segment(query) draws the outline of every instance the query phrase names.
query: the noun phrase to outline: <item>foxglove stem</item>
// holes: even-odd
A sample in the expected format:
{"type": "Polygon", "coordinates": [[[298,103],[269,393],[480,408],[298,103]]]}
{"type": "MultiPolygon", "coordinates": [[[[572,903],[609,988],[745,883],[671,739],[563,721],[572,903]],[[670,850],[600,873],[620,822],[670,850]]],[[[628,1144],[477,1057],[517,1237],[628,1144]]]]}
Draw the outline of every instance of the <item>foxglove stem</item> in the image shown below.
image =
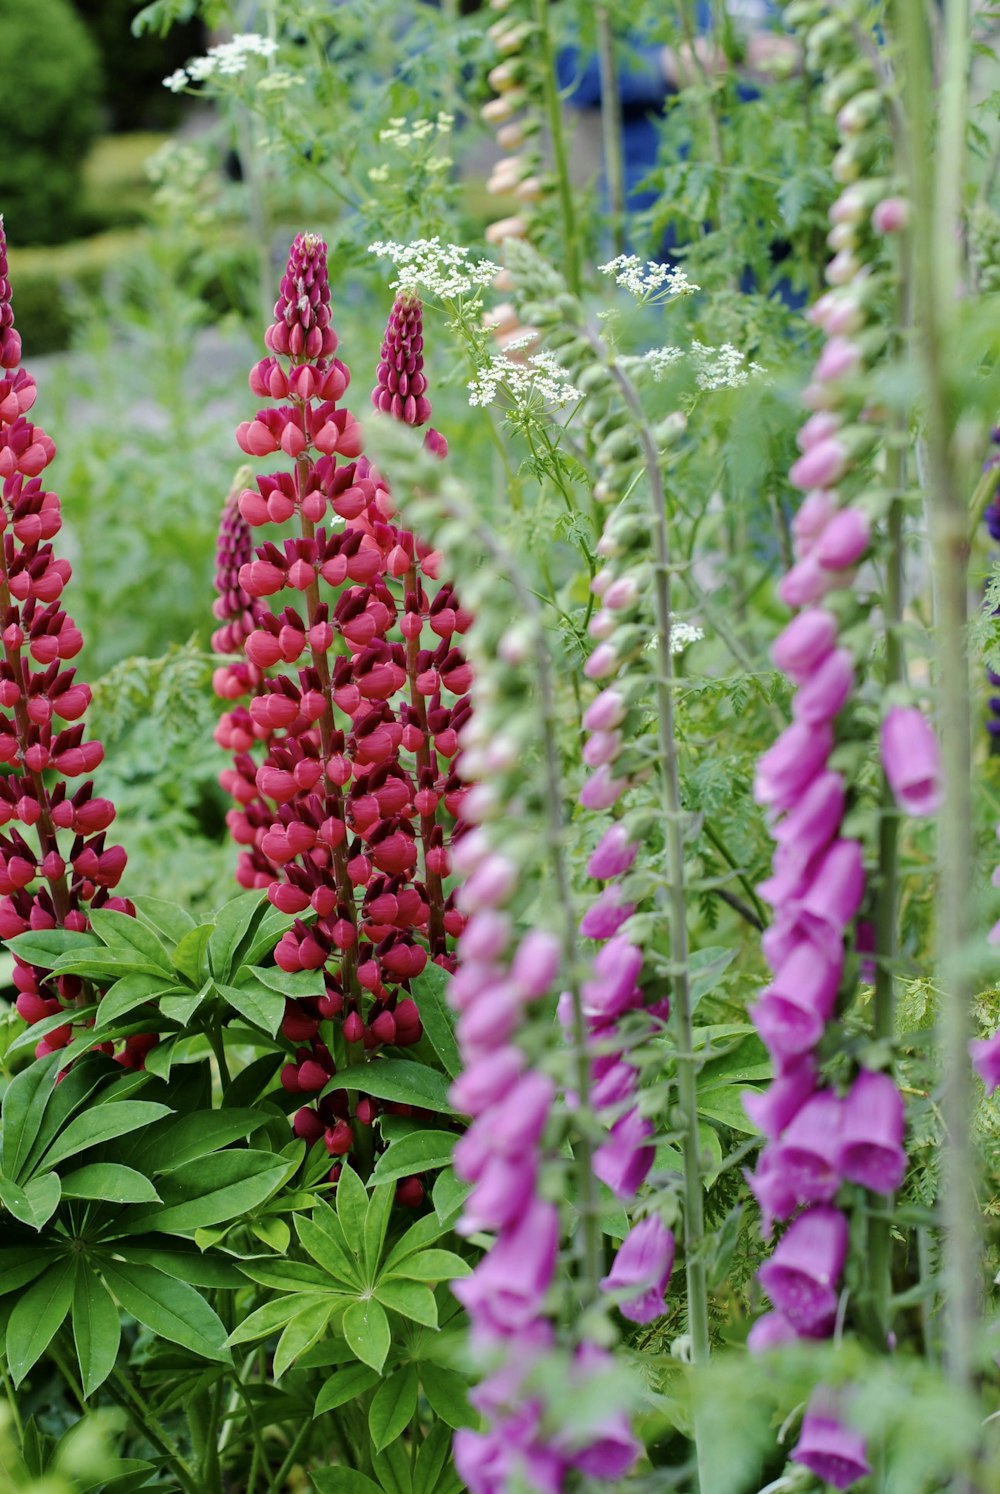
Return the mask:
{"type": "MultiPolygon", "coordinates": [[[[674,716],[674,669],[671,645],[671,559],[665,493],[657,446],[633,383],[614,360],[610,369],[632,414],[645,457],[654,543],[654,599],[657,628],[658,665],[656,691],[669,892],[668,901],[671,954],[676,971],[673,980],[673,1005],[678,1027],[678,1096],[684,1124],[684,1234],[689,1323],[694,1365],[705,1364],[709,1355],[707,1284],[703,1255],[704,1216],[697,1111],[697,1096],[689,974],[684,867],[684,817],[681,804],[674,716]]],[[[699,1447],[699,1465],[704,1467],[699,1447]]]]}
{"type": "MultiPolygon", "coordinates": [[[[943,992],[939,1032],[943,1061],[942,1109],[945,1121],[944,1192],[945,1340],[947,1373],[958,1389],[971,1389],[974,1372],[974,1342],[978,1324],[981,1274],[968,1064],[972,989],[967,969],[972,899],[971,776],[971,717],[968,656],[966,643],[968,520],[953,454],[955,404],[951,387],[952,357],[946,330],[953,320],[957,286],[957,230],[969,33],[966,4],[947,0],[944,27],[946,52],[941,121],[935,154],[936,171],[928,171],[922,159],[912,170],[914,281],[918,349],[926,406],[930,485],[929,501],[938,611],[938,655],[944,795],[939,824],[941,904],[937,954],[943,992]]],[[[905,93],[911,140],[919,143],[928,139],[928,101],[933,95],[926,17],[919,8],[900,0],[897,8],[905,55],[905,93]]],[[[960,1478],[955,1491],[973,1487],[960,1478]]]]}

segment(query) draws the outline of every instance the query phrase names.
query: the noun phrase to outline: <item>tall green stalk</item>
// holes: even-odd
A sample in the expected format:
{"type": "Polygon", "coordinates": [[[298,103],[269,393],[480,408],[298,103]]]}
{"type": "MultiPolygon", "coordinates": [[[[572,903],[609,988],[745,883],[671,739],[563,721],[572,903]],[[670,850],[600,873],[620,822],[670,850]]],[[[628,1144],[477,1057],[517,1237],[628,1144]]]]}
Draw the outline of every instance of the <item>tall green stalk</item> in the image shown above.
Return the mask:
{"type": "Polygon", "coordinates": [[[557,83],[554,48],[550,29],[548,0],[535,0],[535,17],[538,28],[538,48],[544,104],[547,118],[562,221],[561,266],[570,292],[578,298],[581,288],[579,253],[576,220],[563,124],[562,107],[557,83]]]}
{"type": "MultiPolygon", "coordinates": [[[[972,1142],[971,1085],[968,1051],[972,989],[968,958],[973,934],[971,911],[974,905],[971,782],[971,700],[967,638],[968,516],[954,438],[957,419],[953,379],[955,355],[949,334],[959,281],[958,239],[969,49],[969,22],[967,0],[946,0],[940,116],[934,150],[930,152],[931,67],[925,13],[919,0],[898,0],[897,9],[906,62],[905,88],[914,160],[921,165],[912,172],[915,310],[927,427],[929,506],[936,586],[940,720],[945,798],[939,823],[940,917],[937,954],[943,998],[938,1032],[943,1061],[941,1106],[946,1126],[943,1208],[943,1262],[947,1293],[944,1316],[945,1366],[951,1382],[961,1391],[972,1388],[975,1370],[975,1342],[980,1314],[980,1258],[976,1201],[977,1170],[972,1142]]],[[[957,1492],[974,1487],[960,1477],[953,1486],[957,1492]]]]}
{"type": "Polygon", "coordinates": [[[622,113],[614,34],[607,7],[599,6],[595,12],[600,80],[602,140],[606,185],[614,251],[616,256],[622,254],[625,248],[625,207],[624,156],[622,132],[622,113]]]}

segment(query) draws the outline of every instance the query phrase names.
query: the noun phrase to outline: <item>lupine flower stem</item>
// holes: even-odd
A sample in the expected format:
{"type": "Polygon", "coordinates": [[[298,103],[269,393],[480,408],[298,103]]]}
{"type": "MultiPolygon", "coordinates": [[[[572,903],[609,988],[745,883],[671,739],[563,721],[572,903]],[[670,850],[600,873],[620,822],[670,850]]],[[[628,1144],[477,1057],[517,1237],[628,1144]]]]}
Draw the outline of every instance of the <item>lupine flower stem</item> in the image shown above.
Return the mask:
{"type": "Polygon", "coordinates": [[[535,0],[535,15],[538,28],[538,60],[542,78],[544,99],[550,134],[554,168],[557,179],[563,234],[561,247],[563,271],[569,291],[575,296],[580,296],[580,269],[575,215],[563,124],[563,116],[556,75],[554,51],[549,21],[550,11],[548,0],[535,0]]]}
{"type": "MultiPolygon", "coordinates": [[[[660,773],[669,884],[668,907],[673,978],[673,1011],[676,1015],[678,1039],[678,1096],[684,1127],[684,1229],[689,1328],[694,1365],[705,1364],[709,1355],[707,1283],[703,1254],[704,1221],[691,998],[689,979],[684,864],[684,817],[681,804],[674,720],[674,668],[671,644],[671,587],[672,571],[665,491],[656,443],[633,383],[614,361],[610,369],[633,416],[645,457],[654,543],[654,599],[657,629],[658,666],[656,694],[661,763],[660,773]]],[[[699,1466],[704,1467],[699,1449],[699,1466]]]]}
{"type": "MultiPolygon", "coordinates": [[[[972,901],[971,774],[971,716],[967,624],[968,521],[953,446],[955,406],[951,387],[947,327],[953,319],[958,280],[957,233],[969,36],[967,4],[948,0],[944,22],[945,54],[940,119],[935,148],[936,171],[926,170],[923,148],[929,137],[928,102],[932,95],[926,16],[917,5],[898,4],[899,27],[906,57],[905,99],[916,164],[912,173],[914,276],[918,350],[926,403],[930,511],[938,609],[938,675],[940,692],[944,803],[938,826],[942,892],[937,954],[943,992],[939,1032],[943,1061],[942,1110],[945,1118],[944,1197],[945,1355],[948,1374],[958,1389],[969,1389],[973,1378],[975,1337],[979,1318],[980,1276],[976,1199],[976,1170],[971,1137],[971,1090],[968,1077],[971,980],[967,969],[972,901]]],[[[955,1490],[972,1487],[960,1477],[955,1490]]]]}

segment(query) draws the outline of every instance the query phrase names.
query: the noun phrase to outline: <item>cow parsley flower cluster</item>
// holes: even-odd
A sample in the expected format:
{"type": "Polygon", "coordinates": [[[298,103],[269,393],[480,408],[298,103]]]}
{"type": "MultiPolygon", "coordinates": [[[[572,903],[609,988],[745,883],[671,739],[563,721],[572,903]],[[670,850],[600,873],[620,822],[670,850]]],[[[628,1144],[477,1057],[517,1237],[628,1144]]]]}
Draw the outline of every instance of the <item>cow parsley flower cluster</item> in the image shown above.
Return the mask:
{"type": "Polygon", "coordinates": [[[497,272],[497,266],[489,260],[472,261],[468,247],[445,243],[436,235],[429,239],[418,239],[406,245],[393,241],[376,241],[368,246],[368,252],[393,261],[398,278],[389,284],[393,291],[432,296],[443,301],[454,300],[491,284],[497,272]]]}
{"type": "MultiPolygon", "coordinates": [[[[547,352],[537,353],[523,362],[515,362],[505,353],[493,355],[488,363],[468,384],[470,406],[487,406],[494,403],[499,389],[503,389],[518,410],[522,411],[532,404],[562,406],[581,399],[582,395],[553,355],[547,352]]],[[[521,343],[530,344],[535,337],[529,336],[507,346],[513,352],[521,343]]]]}
{"type": "Polygon", "coordinates": [[[715,389],[740,387],[747,383],[752,373],[761,374],[766,372],[761,364],[746,359],[746,355],[729,343],[716,347],[710,347],[694,339],[691,346],[691,353],[696,366],[696,381],[699,388],[706,391],[715,389]]]}
{"type": "Polygon", "coordinates": [[[658,295],[679,296],[692,294],[701,288],[690,280],[681,268],[651,261],[644,265],[639,256],[623,254],[600,266],[600,270],[603,274],[614,277],[615,283],[644,303],[658,295]]]}
{"type": "Polygon", "coordinates": [[[216,76],[233,77],[242,74],[253,56],[268,59],[278,51],[276,40],[251,32],[236,34],[232,40],[212,46],[206,55],[195,58],[163,80],[164,87],[177,94],[191,84],[205,82],[216,76]]]}

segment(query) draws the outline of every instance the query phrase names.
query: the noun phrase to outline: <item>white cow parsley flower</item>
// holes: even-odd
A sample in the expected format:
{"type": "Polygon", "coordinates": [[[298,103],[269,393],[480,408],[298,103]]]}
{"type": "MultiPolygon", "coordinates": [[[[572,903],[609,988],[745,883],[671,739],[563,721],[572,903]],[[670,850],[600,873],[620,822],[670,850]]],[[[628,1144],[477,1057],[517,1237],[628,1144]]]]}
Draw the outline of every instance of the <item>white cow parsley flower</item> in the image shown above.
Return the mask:
{"type": "MultiPolygon", "coordinates": [[[[671,613],[670,622],[670,655],[677,655],[690,645],[704,638],[704,630],[698,626],[679,619],[675,614],[671,613]]],[[[653,652],[658,646],[658,636],[654,633],[648,640],[644,646],[646,652],[653,652]]]]}
{"type": "Polygon", "coordinates": [[[696,380],[699,388],[706,390],[739,387],[747,383],[751,374],[766,372],[757,362],[747,362],[745,355],[728,342],[718,347],[709,347],[695,340],[690,349],[696,364],[696,380]]]}
{"type": "Polygon", "coordinates": [[[419,239],[405,245],[392,241],[376,241],[368,246],[369,252],[392,261],[397,272],[397,279],[390,283],[390,289],[397,291],[410,291],[445,301],[455,299],[491,284],[497,273],[497,264],[486,260],[471,261],[468,247],[442,243],[438,235],[430,239],[419,239]]]}
{"type": "Polygon", "coordinates": [[[165,86],[173,92],[181,92],[189,83],[206,82],[214,76],[233,77],[243,73],[252,57],[268,58],[278,51],[278,42],[257,33],[237,33],[231,40],[211,47],[206,55],[192,59],[185,68],[177,70],[163,81],[165,86]]]}
{"type": "MultiPolygon", "coordinates": [[[[531,403],[542,403],[558,407],[582,398],[580,391],[571,383],[565,371],[550,352],[540,352],[521,362],[515,362],[504,353],[492,355],[489,363],[467,384],[470,391],[469,404],[475,406],[486,406],[495,402],[498,390],[502,387],[518,411],[523,412],[531,403]]],[[[525,346],[534,341],[534,334],[528,334],[519,344],[525,346]]],[[[509,351],[518,351],[519,343],[515,341],[508,344],[509,351]]]]}
{"type": "Polygon", "coordinates": [[[639,300],[645,301],[655,296],[669,296],[674,297],[692,294],[701,288],[690,281],[681,268],[651,261],[644,264],[637,255],[619,255],[614,259],[600,266],[601,273],[614,277],[616,284],[627,290],[639,300]]]}

